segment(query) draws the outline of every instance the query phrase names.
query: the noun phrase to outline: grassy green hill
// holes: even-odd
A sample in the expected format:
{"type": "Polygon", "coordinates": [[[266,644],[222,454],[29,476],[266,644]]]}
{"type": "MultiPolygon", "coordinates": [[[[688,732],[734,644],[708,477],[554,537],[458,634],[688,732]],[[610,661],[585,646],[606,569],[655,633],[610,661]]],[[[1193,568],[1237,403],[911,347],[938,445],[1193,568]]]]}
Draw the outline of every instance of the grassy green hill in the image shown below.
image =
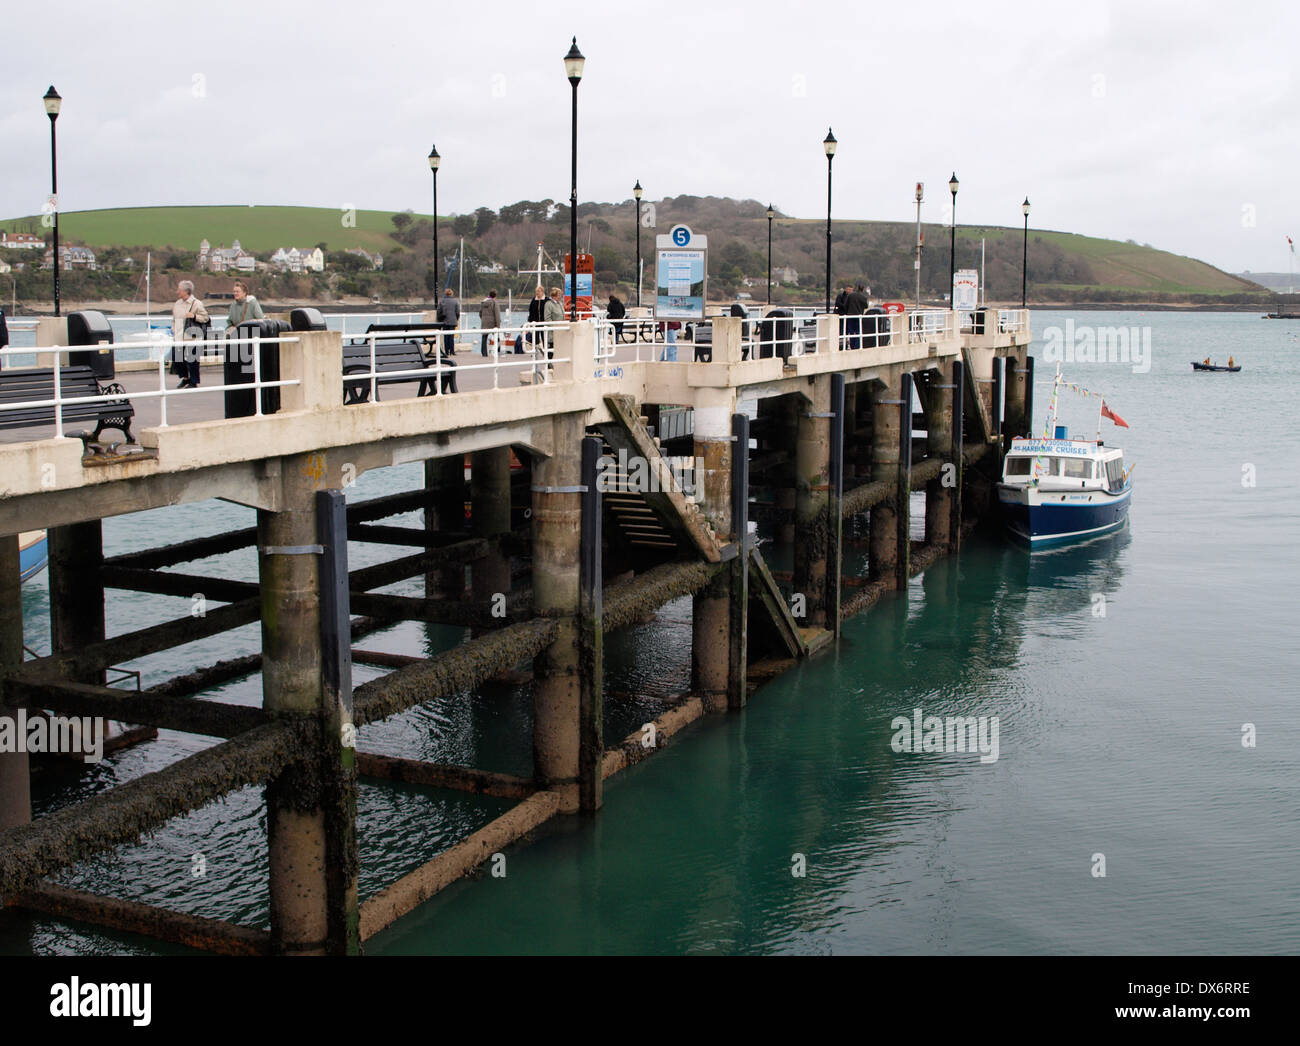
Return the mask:
{"type": "MultiPolygon", "coordinates": [[[[324,241],[332,251],[356,247],[382,251],[393,246],[391,211],[356,210],[354,227],[343,225],[344,211],[321,208],[281,206],[229,206],[154,207],[65,212],[60,214],[60,236],[66,242],[79,242],[96,249],[112,245],[143,246],[160,249],[168,246],[197,253],[200,241],[205,238],[215,247],[239,239],[243,248],[255,252],[272,251],[281,246],[311,246],[324,241]]],[[[0,230],[40,232],[40,217],[29,217],[0,221],[0,230]]]]}
{"type": "MultiPolygon", "coordinates": [[[[1238,294],[1261,290],[1256,284],[1196,259],[1177,255],[1145,245],[1062,232],[1038,231],[1030,228],[1030,242],[1050,243],[1069,255],[1078,257],[1087,263],[1092,278],[1085,284],[1061,285],[1143,293],[1238,294]]],[[[984,229],[976,227],[959,229],[959,239],[972,242],[978,253],[978,240],[983,236],[991,243],[996,238],[1015,250],[1021,247],[1022,230],[999,228],[984,229]]]]}

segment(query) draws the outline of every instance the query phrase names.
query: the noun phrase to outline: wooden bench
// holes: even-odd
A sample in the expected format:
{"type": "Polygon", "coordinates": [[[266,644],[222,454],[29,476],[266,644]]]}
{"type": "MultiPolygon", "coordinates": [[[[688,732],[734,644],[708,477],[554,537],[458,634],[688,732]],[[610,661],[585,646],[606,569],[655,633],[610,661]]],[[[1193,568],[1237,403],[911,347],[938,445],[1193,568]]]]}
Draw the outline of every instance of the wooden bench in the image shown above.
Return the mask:
{"type": "MultiPolygon", "coordinates": [[[[394,373],[432,369],[431,359],[425,356],[417,342],[405,340],[387,340],[376,338],[374,345],[374,369],[377,376],[375,386],[419,380],[418,396],[433,395],[435,390],[435,376],[424,377],[394,373]]],[[[342,348],[343,400],[345,404],[369,402],[372,380],[368,377],[345,377],[349,375],[369,374],[371,367],[371,344],[369,339],[345,343],[342,348]]],[[[442,357],[442,392],[457,392],[454,361],[442,357]]]]}
{"type": "MultiPolygon", "coordinates": [[[[95,431],[75,433],[85,443],[98,441],[104,428],[115,428],[122,432],[127,442],[135,442],[130,430],[130,420],[134,415],[134,408],[126,397],[125,389],[118,383],[100,385],[89,366],[69,366],[60,368],[59,382],[61,399],[114,394],[123,398],[106,402],[80,403],[63,403],[62,408],[62,422],[95,422],[95,431]]],[[[22,428],[55,423],[55,406],[51,405],[8,409],[6,405],[36,400],[52,400],[56,394],[53,368],[20,368],[0,370],[0,428],[22,428]]]]}

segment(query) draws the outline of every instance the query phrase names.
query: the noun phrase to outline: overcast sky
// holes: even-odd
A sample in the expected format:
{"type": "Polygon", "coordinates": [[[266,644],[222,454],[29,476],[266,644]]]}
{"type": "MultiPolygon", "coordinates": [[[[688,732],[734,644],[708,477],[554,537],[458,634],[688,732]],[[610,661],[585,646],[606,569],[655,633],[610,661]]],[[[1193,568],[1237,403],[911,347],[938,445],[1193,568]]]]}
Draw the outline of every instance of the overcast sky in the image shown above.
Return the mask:
{"type": "Polygon", "coordinates": [[[62,210],[167,204],[259,203],[430,211],[429,145],[443,154],[438,198],[442,214],[569,194],[570,89],[561,62],[574,32],[588,60],[579,95],[579,200],[624,201],[638,177],[651,200],[685,193],[759,199],[799,218],[824,216],[826,163],[821,143],[830,125],[841,145],[834,161],[836,217],[912,220],[915,181],[926,182],[925,219],[946,220],[950,172],[959,175],[958,222],[1020,225],[1020,201],[1029,195],[1032,226],[1145,242],[1231,270],[1286,271],[1286,234],[1300,237],[1297,197],[1297,88],[1292,74],[1300,16],[1295,3],[1121,2],[782,2],[716,3],[358,2],[61,3],[7,7],[0,123],[5,158],[0,217],[38,212],[49,189],[48,125],[40,98],[51,82],[65,98],[58,126],[62,210]]]}

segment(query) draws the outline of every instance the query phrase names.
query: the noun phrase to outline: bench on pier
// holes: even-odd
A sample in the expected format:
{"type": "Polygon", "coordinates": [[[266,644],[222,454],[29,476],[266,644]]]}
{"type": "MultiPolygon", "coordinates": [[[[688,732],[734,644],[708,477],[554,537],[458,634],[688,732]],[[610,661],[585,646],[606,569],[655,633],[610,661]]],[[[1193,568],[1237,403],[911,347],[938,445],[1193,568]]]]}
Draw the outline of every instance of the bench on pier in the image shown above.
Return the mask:
{"type": "MultiPolygon", "coordinates": [[[[441,353],[435,342],[442,334],[431,334],[417,343],[395,332],[411,330],[441,331],[441,326],[430,324],[404,325],[386,325],[372,324],[366,333],[379,335],[386,329],[392,333],[374,339],[374,370],[377,375],[376,386],[419,380],[418,396],[434,395],[436,376],[422,377],[397,373],[432,369],[435,359],[441,359],[442,373],[442,392],[457,392],[454,360],[441,353]],[[420,343],[433,346],[433,352],[426,356],[420,343]]],[[[345,404],[366,402],[370,399],[371,381],[369,377],[347,377],[347,375],[368,374],[371,369],[371,342],[369,337],[344,343],[342,348],[343,392],[345,404]]]]}
{"type": "MultiPolygon", "coordinates": [[[[94,431],[75,434],[87,444],[99,440],[104,428],[115,428],[122,432],[127,442],[136,442],[130,431],[130,420],[134,415],[134,408],[126,397],[126,390],[118,383],[100,384],[88,365],[60,367],[59,379],[60,395],[63,399],[105,395],[122,396],[114,401],[62,403],[63,423],[74,422],[95,423],[94,431]]],[[[0,428],[20,428],[55,423],[54,404],[10,409],[6,405],[36,400],[53,400],[55,393],[54,368],[19,368],[0,370],[0,428]]]]}

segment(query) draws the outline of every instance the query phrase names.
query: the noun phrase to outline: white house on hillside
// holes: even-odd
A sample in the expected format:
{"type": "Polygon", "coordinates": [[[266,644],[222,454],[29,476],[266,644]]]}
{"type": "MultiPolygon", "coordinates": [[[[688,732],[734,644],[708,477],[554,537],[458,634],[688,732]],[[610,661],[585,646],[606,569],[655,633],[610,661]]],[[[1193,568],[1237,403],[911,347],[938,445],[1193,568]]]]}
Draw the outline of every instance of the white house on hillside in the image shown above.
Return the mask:
{"type": "Polygon", "coordinates": [[[270,260],[270,265],[280,271],[298,272],[309,271],[320,272],[324,270],[324,253],[319,247],[307,248],[277,248],[270,260]]]}
{"type": "Polygon", "coordinates": [[[0,247],[12,249],[38,249],[43,250],[46,242],[35,234],[22,232],[8,232],[0,231],[0,247]]]}
{"type": "Polygon", "coordinates": [[[238,240],[234,240],[230,248],[220,247],[213,250],[206,238],[201,241],[198,263],[199,268],[214,272],[234,271],[245,272],[254,272],[256,265],[256,260],[252,253],[243,250],[238,240]]]}

